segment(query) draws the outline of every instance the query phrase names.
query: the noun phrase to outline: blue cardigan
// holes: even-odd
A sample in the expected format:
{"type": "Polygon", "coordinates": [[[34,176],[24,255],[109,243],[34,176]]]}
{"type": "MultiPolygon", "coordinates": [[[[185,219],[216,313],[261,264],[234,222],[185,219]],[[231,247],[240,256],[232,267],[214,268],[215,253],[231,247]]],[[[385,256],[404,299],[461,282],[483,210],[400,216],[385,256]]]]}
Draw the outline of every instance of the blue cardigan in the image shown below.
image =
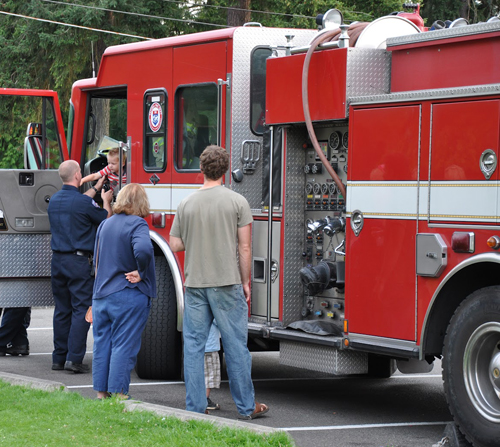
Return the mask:
{"type": "Polygon", "coordinates": [[[94,264],[97,260],[98,265],[93,292],[93,299],[100,299],[128,287],[132,288],[136,287],[147,296],[152,298],[156,297],[156,288],[154,254],[153,246],[149,236],[149,227],[143,218],[134,215],[116,214],[102,222],[97,231],[94,253],[94,264]],[[142,279],[139,283],[133,284],[126,279],[124,274],[137,269],[142,279]]]}

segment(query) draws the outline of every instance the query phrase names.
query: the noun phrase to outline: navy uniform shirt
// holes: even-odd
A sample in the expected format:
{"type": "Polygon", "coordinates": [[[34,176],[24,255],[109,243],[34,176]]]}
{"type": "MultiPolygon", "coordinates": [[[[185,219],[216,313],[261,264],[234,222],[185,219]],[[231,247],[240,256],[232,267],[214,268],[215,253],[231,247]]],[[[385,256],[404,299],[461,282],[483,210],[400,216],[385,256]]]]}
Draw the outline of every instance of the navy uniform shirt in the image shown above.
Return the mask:
{"type": "Polygon", "coordinates": [[[100,223],[107,218],[108,212],[97,205],[93,199],[86,195],[80,193],[76,187],[69,185],[63,185],[62,189],[52,196],[49,203],[48,212],[52,236],[51,245],[53,251],[65,253],[73,253],[78,250],[93,253],[95,240],[96,230],[100,223]]]}

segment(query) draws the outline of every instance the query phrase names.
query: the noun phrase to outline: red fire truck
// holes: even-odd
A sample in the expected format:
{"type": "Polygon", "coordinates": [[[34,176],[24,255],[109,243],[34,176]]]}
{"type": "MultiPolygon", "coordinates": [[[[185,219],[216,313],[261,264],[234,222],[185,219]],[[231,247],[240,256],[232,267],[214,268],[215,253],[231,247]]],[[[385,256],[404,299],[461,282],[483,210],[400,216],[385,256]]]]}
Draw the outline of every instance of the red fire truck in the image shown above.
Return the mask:
{"type": "MultiPolygon", "coordinates": [[[[500,71],[496,57],[500,47],[500,21],[469,25],[458,19],[445,29],[428,31],[417,12],[386,16],[367,24],[342,25],[341,14],[333,9],[323,16],[322,30],[272,29],[254,25],[110,47],[104,53],[97,77],[73,83],[68,139],[69,157],[80,162],[85,175],[106,166],[105,150],[119,141],[126,150],[127,181],[142,183],[148,192],[152,213],[148,219],[155,252],[159,295],[152,310],[136,368],[142,378],[163,379],[180,377],[183,300],[183,256],[170,252],[169,231],[178,203],[202,183],[198,154],[210,143],[227,148],[232,163],[224,184],[246,197],[253,211],[252,299],[249,308],[248,332],[253,347],[280,350],[280,363],[338,375],[359,374],[388,377],[395,372],[427,372],[435,358],[443,358],[443,379],[450,410],[461,431],[476,446],[500,446],[500,201],[497,162],[500,134],[500,71]]],[[[51,255],[45,205],[60,184],[56,171],[37,171],[33,161],[47,159],[47,126],[59,120],[55,102],[52,121],[45,116],[30,125],[25,148],[30,169],[0,173],[1,305],[35,305],[50,302],[50,272],[45,268],[51,255]]],[[[55,133],[61,158],[66,158],[63,134],[55,133]]]]}

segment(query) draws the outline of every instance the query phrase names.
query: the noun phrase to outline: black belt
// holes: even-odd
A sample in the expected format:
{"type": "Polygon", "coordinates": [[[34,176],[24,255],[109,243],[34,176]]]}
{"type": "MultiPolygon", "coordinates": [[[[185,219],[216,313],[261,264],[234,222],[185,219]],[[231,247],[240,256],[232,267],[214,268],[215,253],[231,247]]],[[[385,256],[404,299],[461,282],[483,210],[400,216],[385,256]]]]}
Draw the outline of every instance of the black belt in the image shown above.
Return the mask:
{"type": "Polygon", "coordinates": [[[88,257],[93,257],[93,253],[88,251],[78,250],[77,250],[73,252],[68,252],[54,251],[54,253],[63,254],[74,254],[79,256],[88,257]]]}
{"type": "Polygon", "coordinates": [[[79,250],[77,250],[73,253],[79,256],[90,257],[93,255],[91,252],[79,250]]]}

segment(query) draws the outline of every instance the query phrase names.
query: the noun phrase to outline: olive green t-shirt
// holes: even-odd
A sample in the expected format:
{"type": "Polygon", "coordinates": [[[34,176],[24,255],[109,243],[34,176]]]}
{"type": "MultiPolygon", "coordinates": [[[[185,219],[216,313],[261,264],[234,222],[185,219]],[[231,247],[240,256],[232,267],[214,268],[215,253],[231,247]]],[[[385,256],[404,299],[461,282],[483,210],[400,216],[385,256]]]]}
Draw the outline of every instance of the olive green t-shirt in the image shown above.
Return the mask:
{"type": "Polygon", "coordinates": [[[242,283],[237,260],[237,234],[238,228],[251,224],[253,220],[249,204],[243,196],[221,185],[210,188],[198,190],[184,199],[179,205],[171,228],[170,235],[180,238],[183,242],[185,249],[184,271],[185,277],[185,286],[198,288],[209,287],[218,287],[242,283]]]}

